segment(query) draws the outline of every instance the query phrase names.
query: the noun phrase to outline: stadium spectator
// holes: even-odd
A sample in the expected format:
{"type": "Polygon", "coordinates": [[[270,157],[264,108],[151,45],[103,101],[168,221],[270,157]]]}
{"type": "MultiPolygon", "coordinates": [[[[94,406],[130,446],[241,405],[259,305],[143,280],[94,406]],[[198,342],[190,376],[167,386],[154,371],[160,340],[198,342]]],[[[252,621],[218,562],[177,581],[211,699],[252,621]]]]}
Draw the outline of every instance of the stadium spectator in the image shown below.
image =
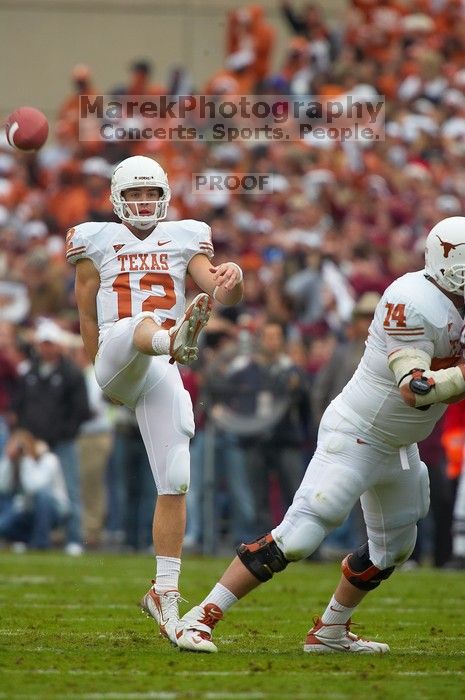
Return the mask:
{"type": "Polygon", "coordinates": [[[323,323],[327,324],[336,334],[341,332],[350,318],[353,306],[352,292],[346,276],[341,271],[339,267],[329,258],[325,259],[315,240],[306,257],[306,267],[290,276],[286,281],[285,290],[294,303],[298,323],[304,330],[306,325],[311,327],[323,323]]]}
{"type": "MultiPolygon", "coordinates": [[[[226,408],[239,414],[240,418],[248,423],[248,431],[237,434],[235,450],[239,459],[247,468],[249,484],[253,485],[252,492],[256,522],[255,529],[259,532],[268,531],[281,517],[290,504],[304,472],[303,449],[311,419],[310,414],[309,390],[304,373],[293,364],[286,352],[284,331],[280,323],[267,319],[257,331],[258,342],[256,352],[247,356],[240,355],[231,362],[227,377],[229,389],[223,387],[226,408]],[[272,500],[273,486],[276,492],[275,505],[272,500]]],[[[230,424],[232,433],[234,428],[233,418],[228,412],[225,417],[225,427],[230,424]]]]}
{"type": "Polygon", "coordinates": [[[109,198],[110,189],[111,167],[104,158],[96,156],[87,159],[82,162],[81,173],[83,177],[83,185],[87,198],[87,207],[84,220],[103,221],[111,220],[113,216],[113,212],[109,198]]]}
{"type": "Polygon", "coordinates": [[[338,342],[328,360],[316,374],[312,386],[311,398],[315,419],[319,422],[324,412],[333,399],[340,393],[354,373],[364,352],[369,327],[372,321],[376,307],[381,297],[377,292],[366,292],[358,299],[353,308],[351,321],[345,329],[345,337],[338,342]]]}
{"type": "Polygon", "coordinates": [[[113,423],[111,413],[112,407],[106,399],[96,381],[93,366],[89,359],[79,336],[73,336],[74,346],[69,352],[73,360],[82,371],[85,379],[91,417],[80,425],[77,443],[79,456],[82,511],[82,526],[84,542],[88,548],[100,548],[103,543],[103,532],[107,510],[107,502],[105,476],[113,441],[113,423]]]}
{"type": "Polygon", "coordinates": [[[133,61],[129,67],[130,78],[127,85],[115,86],[110,90],[110,94],[114,95],[145,96],[154,96],[164,94],[167,92],[161,84],[151,82],[151,77],[154,72],[154,68],[151,62],[145,59],[141,59],[133,61]]]}
{"type": "Polygon", "coordinates": [[[448,491],[447,508],[440,525],[444,530],[445,534],[442,545],[441,562],[444,567],[459,570],[465,568],[464,528],[463,524],[465,520],[464,491],[465,471],[464,467],[465,459],[465,402],[449,406],[445,416],[442,434],[442,442],[446,458],[446,474],[449,487],[448,491]]]}
{"type": "Polygon", "coordinates": [[[236,53],[232,54],[226,58],[224,67],[217,71],[207,82],[204,88],[204,93],[207,95],[235,96],[252,94],[254,86],[254,74],[252,69],[253,59],[253,53],[249,50],[243,50],[236,53]]]}
{"type": "Polygon", "coordinates": [[[444,568],[450,569],[461,570],[465,570],[465,476],[464,478],[465,470],[462,465],[462,470],[458,482],[455,499],[453,514],[452,535],[453,535],[452,544],[452,556],[449,562],[444,563],[444,568]]]}
{"type": "Polygon", "coordinates": [[[234,364],[241,361],[249,351],[249,347],[244,347],[244,342],[236,341],[232,324],[225,319],[214,317],[208,326],[203,356],[202,385],[200,394],[194,406],[197,429],[191,450],[192,481],[187,500],[188,512],[185,545],[209,554],[217,553],[221,548],[221,535],[228,534],[228,539],[235,543],[242,541],[244,536],[256,532],[256,513],[251,484],[248,478],[244,450],[240,444],[240,436],[229,418],[223,419],[223,410],[242,398],[243,389],[234,382],[234,364]]]}
{"type": "Polygon", "coordinates": [[[238,548],[237,556],[205,599],[182,617],[176,633],[178,647],[188,650],[213,652],[217,650],[211,639],[212,629],[234,603],[292,562],[310,555],[321,543],[325,535],[341,523],[360,497],[369,541],[343,560],[341,578],[327,608],[308,632],[304,652],[387,653],[390,647],[385,643],[363,639],[350,631],[352,615],[367,594],[391,575],[395,568],[407,560],[415,545],[418,520],[426,515],[429,505],[429,483],[426,465],[421,462],[415,438],[419,441],[429,436],[449,404],[465,398],[465,364],[461,348],[465,268],[464,235],[465,217],[449,217],[434,225],[426,240],[424,269],[404,275],[388,287],[376,308],[364,355],[352,378],[326,411],[320,423],[317,448],[291,505],[282,522],[268,534],[238,548]]]}
{"type": "Polygon", "coordinates": [[[65,280],[61,271],[61,266],[57,264],[44,245],[32,249],[25,257],[23,261],[24,269],[24,276],[29,302],[30,315],[36,319],[43,317],[56,317],[62,312],[66,305],[66,291],[65,280]]]}
{"type": "Polygon", "coordinates": [[[11,415],[10,415],[12,399],[18,376],[17,368],[19,363],[18,353],[16,347],[15,329],[13,325],[7,321],[0,321],[0,456],[2,453],[8,437],[11,420],[11,415]]]}
{"type": "Polygon", "coordinates": [[[265,21],[263,6],[257,4],[240,8],[229,12],[227,34],[227,58],[229,62],[244,52],[250,53],[251,58],[250,69],[252,85],[250,90],[259,90],[261,85],[270,72],[271,55],[274,43],[275,33],[274,28],[265,21]]]}
{"type": "Polygon", "coordinates": [[[121,516],[121,526],[124,548],[130,551],[137,551],[148,552],[153,550],[152,537],[152,524],[155,498],[157,494],[147,454],[134,413],[122,405],[116,411],[112,460],[112,470],[118,482],[119,490],[119,508],[121,516]]]}
{"type": "Polygon", "coordinates": [[[318,72],[326,72],[330,65],[330,59],[333,53],[332,48],[332,44],[334,40],[323,18],[320,5],[313,3],[307,3],[301,12],[297,12],[289,1],[285,1],[281,3],[281,9],[283,14],[294,33],[305,38],[308,43],[308,52],[318,72]]]}
{"type": "MultiPolygon", "coordinates": [[[[445,457],[441,442],[441,438],[444,428],[445,417],[435,427],[431,434],[419,444],[420,459],[427,465],[430,484],[430,511],[425,519],[419,522],[417,542],[411,557],[404,566],[407,570],[425,562],[430,562],[432,566],[443,568],[451,557],[452,546],[451,542],[453,503],[453,493],[445,472],[445,457]]],[[[461,406],[463,401],[447,408],[448,412],[452,408],[461,406]]]]}
{"type": "Polygon", "coordinates": [[[283,0],[281,3],[281,11],[292,29],[295,33],[304,37],[309,41],[321,34],[328,34],[328,29],[323,18],[321,7],[316,3],[306,3],[300,12],[296,11],[290,0],[283,0]]]}
{"type": "Polygon", "coordinates": [[[85,221],[88,210],[88,197],[82,182],[81,165],[80,160],[70,159],[61,165],[47,194],[47,211],[54,230],[65,231],[75,224],[85,221]]]}
{"type": "Polygon", "coordinates": [[[289,45],[284,58],[281,69],[277,73],[266,76],[263,93],[267,94],[280,94],[287,95],[304,94],[308,91],[314,72],[311,67],[311,61],[309,47],[307,41],[301,37],[296,37],[290,41],[289,45]]]}
{"type": "Polygon", "coordinates": [[[71,77],[73,92],[63,102],[59,108],[58,113],[58,119],[63,129],[69,129],[76,139],[79,134],[80,98],[83,94],[90,96],[98,94],[92,82],[91,71],[88,65],[82,64],[76,64],[72,70],[71,77]]]}
{"type": "Polygon", "coordinates": [[[49,318],[41,322],[36,331],[34,341],[34,355],[29,365],[19,377],[13,401],[13,409],[18,427],[28,430],[38,439],[45,441],[60,460],[70,501],[70,513],[67,521],[66,536],[66,551],[71,555],[79,555],[83,552],[81,525],[80,469],[76,441],[80,426],[90,417],[88,398],[84,377],[81,370],[64,355],[64,334],[60,327],[49,318]]]}
{"type": "Polygon", "coordinates": [[[34,549],[48,549],[51,545],[51,533],[53,529],[64,524],[69,511],[69,500],[60,464],[56,455],[51,452],[45,443],[37,439],[28,430],[16,429],[10,436],[4,454],[0,458],[0,538],[34,549]]]}

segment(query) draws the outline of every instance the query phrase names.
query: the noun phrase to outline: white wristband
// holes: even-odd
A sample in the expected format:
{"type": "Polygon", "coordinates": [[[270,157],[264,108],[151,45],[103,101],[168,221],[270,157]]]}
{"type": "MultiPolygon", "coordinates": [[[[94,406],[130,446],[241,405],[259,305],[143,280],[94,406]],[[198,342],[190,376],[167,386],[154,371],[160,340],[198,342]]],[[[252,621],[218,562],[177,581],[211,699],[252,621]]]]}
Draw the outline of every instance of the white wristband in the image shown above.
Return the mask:
{"type": "Polygon", "coordinates": [[[240,276],[238,281],[237,284],[241,283],[243,280],[243,272],[241,268],[237,263],[233,262],[229,262],[225,264],[235,266],[233,267],[237,268],[239,275],[240,276]]]}
{"type": "MultiPolygon", "coordinates": [[[[239,274],[239,280],[235,283],[238,284],[242,283],[243,279],[243,274],[242,270],[238,264],[234,262],[227,262],[229,263],[225,263],[225,264],[234,266],[238,270],[239,274]]],[[[216,286],[212,292],[212,296],[214,300],[217,300],[217,293],[220,288],[219,286],[216,286]]]]}

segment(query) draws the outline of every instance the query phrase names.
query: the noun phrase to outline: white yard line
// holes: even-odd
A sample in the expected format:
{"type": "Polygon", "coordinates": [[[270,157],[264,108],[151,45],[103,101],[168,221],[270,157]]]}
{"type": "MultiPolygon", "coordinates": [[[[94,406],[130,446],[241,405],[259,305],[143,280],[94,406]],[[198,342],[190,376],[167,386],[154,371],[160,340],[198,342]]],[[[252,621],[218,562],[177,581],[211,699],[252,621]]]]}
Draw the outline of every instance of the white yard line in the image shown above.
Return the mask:
{"type": "MultiPolygon", "coordinates": [[[[79,669],[60,670],[55,668],[41,669],[16,669],[2,669],[2,673],[13,675],[33,674],[38,675],[58,675],[56,674],[83,676],[114,676],[114,669],[101,670],[79,669]]],[[[177,676],[188,677],[192,676],[219,677],[229,677],[253,675],[257,672],[246,669],[247,670],[235,671],[207,670],[172,671],[170,675],[177,676]]],[[[401,671],[395,671],[390,669],[389,672],[390,677],[395,676],[401,677],[406,676],[428,677],[432,676],[443,677],[451,676],[458,677],[465,676],[465,670],[449,670],[401,671]]],[[[347,676],[358,675],[361,670],[312,670],[312,675],[329,675],[338,676],[342,675],[347,676]]],[[[144,671],[133,669],[119,669],[118,674],[125,674],[141,676],[153,676],[153,671],[144,671]]],[[[282,672],[284,675],[291,676],[295,675],[300,676],[303,672],[300,670],[282,672]]]]}
{"type": "MultiPolygon", "coordinates": [[[[124,634],[114,631],[116,632],[94,634],[93,639],[103,639],[130,640],[134,638],[131,634],[124,634]]],[[[22,636],[30,632],[26,629],[5,629],[0,631],[0,638],[2,635],[7,637],[22,636]]],[[[79,638],[84,637],[88,638],[90,632],[86,631],[81,632],[71,631],[66,631],[65,634],[68,637],[75,637],[79,638]]],[[[37,633],[39,637],[49,636],[49,634],[45,635],[38,629],[37,633]]]]}
{"type": "MultiPolygon", "coordinates": [[[[137,693],[138,692],[119,693],[115,692],[99,693],[66,693],[67,700],[175,700],[186,697],[185,693],[154,691],[150,691],[137,693]]],[[[216,692],[210,691],[208,692],[196,693],[195,697],[204,700],[265,700],[271,697],[276,697],[275,693],[228,691],[224,691],[216,692]]],[[[332,693],[325,692],[325,698],[329,700],[344,700],[347,696],[344,694],[336,692],[332,693]]],[[[292,700],[308,700],[308,694],[298,694],[292,693],[292,700]]],[[[0,692],[0,699],[10,700],[10,697],[0,692]]],[[[30,699],[31,695],[18,695],[14,698],[26,698],[30,699]]]]}
{"type": "MultiPolygon", "coordinates": [[[[36,603],[28,603],[27,608],[52,608],[56,610],[63,610],[61,609],[70,610],[77,609],[81,610],[108,609],[118,609],[137,610],[138,606],[136,603],[130,604],[99,604],[89,603],[83,604],[59,603],[61,604],[43,603],[38,602],[36,603]]],[[[24,603],[8,603],[8,608],[17,608],[24,609],[24,603]]]]}

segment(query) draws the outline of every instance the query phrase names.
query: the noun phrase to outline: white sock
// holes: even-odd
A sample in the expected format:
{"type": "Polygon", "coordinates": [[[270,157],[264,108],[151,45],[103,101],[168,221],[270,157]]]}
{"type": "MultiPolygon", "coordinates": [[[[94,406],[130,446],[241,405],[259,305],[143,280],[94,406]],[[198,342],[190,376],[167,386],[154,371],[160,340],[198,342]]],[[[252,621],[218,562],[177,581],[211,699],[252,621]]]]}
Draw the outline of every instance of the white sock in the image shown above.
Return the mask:
{"type": "Polygon", "coordinates": [[[155,355],[164,355],[169,354],[170,341],[170,337],[167,330],[162,329],[155,332],[152,338],[152,347],[154,351],[155,355]]]}
{"type": "Polygon", "coordinates": [[[156,556],[156,574],[154,588],[159,593],[169,590],[178,590],[178,586],[181,564],[181,559],[172,557],[156,556]]]}
{"type": "Polygon", "coordinates": [[[210,593],[200,604],[202,607],[209,603],[215,603],[224,613],[233,605],[238,602],[238,598],[228,589],[218,582],[210,593]]]}
{"type": "Polygon", "coordinates": [[[331,601],[320,619],[325,624],[345,624],[351,617],[356,607],[345,607],[338,602],[334,596],[332,596],[331,601]]]}

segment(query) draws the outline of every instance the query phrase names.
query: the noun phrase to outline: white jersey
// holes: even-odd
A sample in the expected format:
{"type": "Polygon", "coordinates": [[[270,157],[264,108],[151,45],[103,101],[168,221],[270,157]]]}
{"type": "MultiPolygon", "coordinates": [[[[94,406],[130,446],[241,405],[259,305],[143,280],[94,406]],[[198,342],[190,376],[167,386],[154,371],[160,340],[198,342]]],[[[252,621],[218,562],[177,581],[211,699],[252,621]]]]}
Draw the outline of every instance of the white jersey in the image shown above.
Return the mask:
{"type": "Polygon", "coordinates": [[[460,339],[463,327],[463,319],[451,300],[436,286],[426,279],[424,270],[404,275],[389,286],[378,304],[370,328],[365,352],[355,373],[341,393],[332,403],[333,407],[350,422],[371,435],[375,439],[394,447],[400,447],[423,440],[429,434],[448,406],[442,403],[432,405],[426,410],[411,408],[403,401],[393,374],[388,366],[388,356],[403,347],[419,348],[431,356],[431,370],[453,366],[462,355],[460,339]]]}
{"type": "Polygon", "coordinates": [[[66,244],[66,259],[73,264],[83,258],[91,259],[100,275],[100,285],[97,297],[97,313],[100,341],[107,330],[118,320],[134,316],[143,311],[154,311],[159,318],[164,328],[170,328],[185,310],[185,278],[189,262],[197,254],[204,254],[210,258],[214,257],[210,227],[205,223],[193,220],[183,220],[175,222],[160,222],[145,240],[139,240],[124,224],[112,222],[91,222],[78,225],[68,232],[66,244]]]}

